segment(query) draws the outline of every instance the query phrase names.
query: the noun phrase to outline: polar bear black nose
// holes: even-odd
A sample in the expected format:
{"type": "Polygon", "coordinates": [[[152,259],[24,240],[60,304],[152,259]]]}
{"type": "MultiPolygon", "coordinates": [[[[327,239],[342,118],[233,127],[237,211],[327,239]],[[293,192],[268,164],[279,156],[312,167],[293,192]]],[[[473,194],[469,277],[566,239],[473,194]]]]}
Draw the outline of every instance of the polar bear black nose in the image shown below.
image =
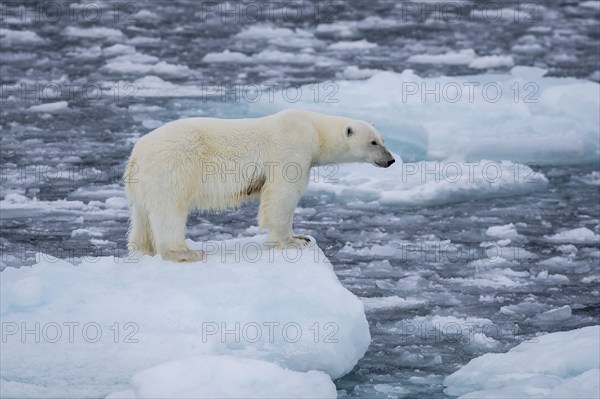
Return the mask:
{"type": "Polygon", "coordinates": [[[391,160],[387,162],[387,167],[391,166],[394,162],[395,164],[395,159],[391,159],[391,160]]]}

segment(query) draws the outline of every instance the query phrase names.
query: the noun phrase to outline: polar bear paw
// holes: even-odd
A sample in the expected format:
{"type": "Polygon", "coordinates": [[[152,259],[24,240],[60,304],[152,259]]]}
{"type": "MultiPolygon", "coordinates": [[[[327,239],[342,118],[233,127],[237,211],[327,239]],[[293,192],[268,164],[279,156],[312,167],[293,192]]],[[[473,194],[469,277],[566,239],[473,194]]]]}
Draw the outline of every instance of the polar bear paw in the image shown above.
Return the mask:
{"type": "Polygon", "coordinates": [[[161,254],[163,259],[170,260],[178,262],[194,262],[202,260],[205,256],[205,252],[201,250],[195,250],[188,249],[184,250],[168,250],[161,254]]]}
{"type": "Polygon", "coordinates": [[[307,246],[311,243],[311,238],[307,236],[301,235],[294,235],[287,240],[279,241],[277,243],[276,248],[280,250],[291,248],[303,248],[307,246]]]}

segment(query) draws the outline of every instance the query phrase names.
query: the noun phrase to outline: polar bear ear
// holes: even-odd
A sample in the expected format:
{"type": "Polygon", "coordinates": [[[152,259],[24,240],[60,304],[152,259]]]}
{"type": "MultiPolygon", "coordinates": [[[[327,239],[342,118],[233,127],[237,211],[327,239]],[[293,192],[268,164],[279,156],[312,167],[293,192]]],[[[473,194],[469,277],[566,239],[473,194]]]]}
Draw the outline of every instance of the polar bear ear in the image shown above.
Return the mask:
{"type": "Polygon", "coordinates": [[[354,134],[354,132],[351,127],[347,127],[346,130],[346,136],[349,137],[353,134],[354,134]]]}

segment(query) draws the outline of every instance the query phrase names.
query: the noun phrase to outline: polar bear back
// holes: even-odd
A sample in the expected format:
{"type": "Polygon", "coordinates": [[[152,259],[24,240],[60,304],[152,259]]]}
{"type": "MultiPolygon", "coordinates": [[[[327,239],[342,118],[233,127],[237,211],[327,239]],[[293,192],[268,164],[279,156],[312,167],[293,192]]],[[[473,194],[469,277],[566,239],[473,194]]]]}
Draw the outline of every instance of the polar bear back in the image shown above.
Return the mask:
{"type": "Polygon", "coordinates": [[[319,146],[319,137],[313,122],[293,112],[287,111],[266,117],[237,119],[187,118],[167,123],[144,136],[136,143],[129,162],[134,165],[137,184],[127,186],[129,196],[135,197],[137,192],[141,193],[139,200],[148,201],[148,192],[154,192],[157,198],[165,199],[165,193],[177,193],[177,202],[193,204],[196,209],[223,209],[238,206],[246,200],[258,198],[266,180],[281,177],[286,166],[299,164],[304,173],[311,165],[319,146]]]}

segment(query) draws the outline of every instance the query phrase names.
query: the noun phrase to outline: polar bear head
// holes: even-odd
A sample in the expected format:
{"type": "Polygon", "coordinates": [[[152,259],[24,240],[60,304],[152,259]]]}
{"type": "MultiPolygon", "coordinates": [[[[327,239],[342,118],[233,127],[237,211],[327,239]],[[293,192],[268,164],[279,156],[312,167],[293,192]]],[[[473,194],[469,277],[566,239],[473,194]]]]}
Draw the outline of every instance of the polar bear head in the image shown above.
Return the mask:
{"type": "Polygon", "coordinates": [[[348,147],[349,155],[356,161],[368,162],[376,166],[386,168],[392,165],[396,161],[384,144],[383,136],[379,132],[372,124],[362,121],[355,120],[346,125],[344,134],[348,143],[348,147]]]}

